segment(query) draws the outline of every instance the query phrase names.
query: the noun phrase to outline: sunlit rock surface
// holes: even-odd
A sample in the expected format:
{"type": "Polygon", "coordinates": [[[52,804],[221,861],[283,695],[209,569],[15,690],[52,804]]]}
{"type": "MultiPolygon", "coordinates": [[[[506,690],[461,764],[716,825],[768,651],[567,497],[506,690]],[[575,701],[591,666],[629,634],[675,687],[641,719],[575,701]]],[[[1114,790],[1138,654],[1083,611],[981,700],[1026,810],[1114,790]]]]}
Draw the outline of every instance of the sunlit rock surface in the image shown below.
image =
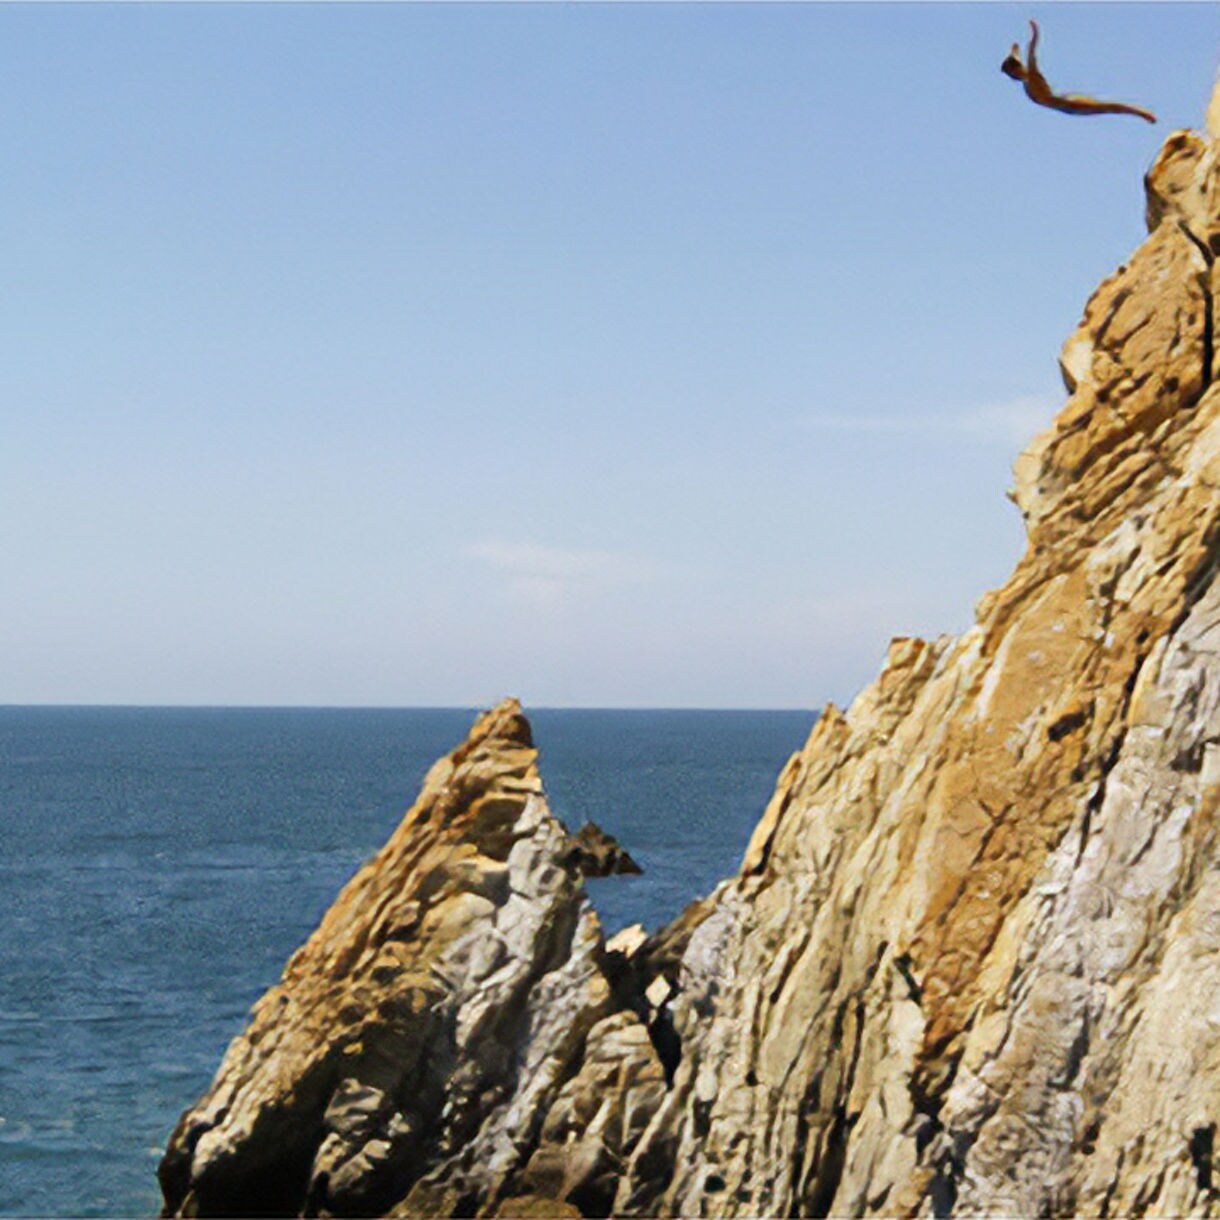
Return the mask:
{"type": "Polygon", "coordinates": [[[527,730],[515,704],[501,705],[430,776],[419,801],[383,852],[352,882],[229,1051],[210,1093],[182,1118],[161,1169],[168,1210],[521,1215],[1207,1215],[1220,1210],[1220,822],[1220,588],[1216,583],[1220,510],[1220,389],[1214,387],[1216,251],[1220,249],[1220,166],[1208,137],[1172,134],[1147,176],[1149,239],[1094,295],[1060,359],[1071,396],[1052,426],[1017,459],[1014,498],[1028,524],[1028,549],[1007,584],[980,600],[975,625],[959,639],[894,640],[880,677],[844,712],[830,706],[784,771],[737,874],[655,936],[627,935],[608,953],[542,796],[527,730]]]}
{"type": "MultiPolygon", "coordinates": [[[[601,933],[575,871],[560,865],[568,834],[549,812],[540,785],[528,725],[511,700],[479,718],[466,742],[431,769],[419,798],[385,848],[351,880],[308,943],[290,959],[281,981],[256,1005],[249,1027],[230,1047],[208,1094],[185,1115],[172,1137],[160,1173],[167,1211],[203,1214],[379,1214],[398,1204],[408,1211],[455,1214],[502,1195],[535,1155],[541,1131],[557,1098],[581,1103],[580,1073],[596,1088],[595,1048],[634,1048],[631,1075],[655,1081],[661,1071],[648,1058],[649,1038],[631,1012],[606,1025],[615,1008],[601,933]]],[[[650,1113],[644,1097],[633,1102],[633,1120],[650,1113]]],[[[584,1140],[592,1157],[597,1133],[584,1140]]]]}

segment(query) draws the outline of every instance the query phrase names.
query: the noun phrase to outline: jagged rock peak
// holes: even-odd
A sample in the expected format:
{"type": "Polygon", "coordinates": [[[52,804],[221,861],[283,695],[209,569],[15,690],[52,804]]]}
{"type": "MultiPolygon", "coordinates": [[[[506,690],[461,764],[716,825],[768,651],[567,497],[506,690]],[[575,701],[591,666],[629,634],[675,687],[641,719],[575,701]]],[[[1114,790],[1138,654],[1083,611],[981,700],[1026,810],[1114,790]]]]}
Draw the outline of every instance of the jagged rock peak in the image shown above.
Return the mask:
{"type": "MultiPolygon", "coordinates": [[[[663,1076],[648,1035],[605,974],[602,936],[575,869],[564,866],[567,833],[545,804],[528,723],[513,699],[478,717],[465,742],[431,769],[418,798],[384,848],[351,879],[307,943],[291,957],[280,981],[254,1007],[248,1029],[233,1041],[207,1094],[181,1117],[159,1170],[167,1214],[380,1214],[398,1205],[410,1212],[457,1214],[494,1205],[536,1152],[553,1102],[564,1091],[565,1104],[582,1104],[582,1079],[596,1084],[595,1055],[631,1056],[643,1090],[634,1099],[636,1123],[649,1116],[648,1084],[655,1107],[663,1076]]],[[[573,1189],[599,1172],[595,1155],[572,1179],[573,1189]]]]}
{"type": "Polygon", "coordinates": [[[465,740],[453,754],[459,759],[485,743],[512,748],[534,749],[532,731],[518,699],[507,698],[478,715],[465,740]]]}

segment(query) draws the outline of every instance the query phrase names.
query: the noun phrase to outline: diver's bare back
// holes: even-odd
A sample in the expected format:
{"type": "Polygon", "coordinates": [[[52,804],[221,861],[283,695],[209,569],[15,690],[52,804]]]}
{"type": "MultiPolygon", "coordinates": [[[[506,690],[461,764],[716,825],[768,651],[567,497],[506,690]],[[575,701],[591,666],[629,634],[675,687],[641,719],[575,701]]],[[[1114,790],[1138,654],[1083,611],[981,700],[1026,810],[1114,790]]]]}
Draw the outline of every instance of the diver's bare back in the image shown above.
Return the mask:
{"type": "Polygon", "coordinates": [[[1030,20],[1031,34],[1026,52],[1027,62],[1021,59],[1019,44],[1013,43],[1010,53],[1001,66],[1001,71],[1012,78],[1022,82],[1027,96],[1037,104],[1069,114],[1131,114],[1153,124],[1157,121],[1155,115],[1146,109],[1124,103],[1103,101],[1081,94],[1056,94],[1038,68],[1036,57],[1036,48],[1039,35],[1039,28],[1036,21],[1030,20]]]}

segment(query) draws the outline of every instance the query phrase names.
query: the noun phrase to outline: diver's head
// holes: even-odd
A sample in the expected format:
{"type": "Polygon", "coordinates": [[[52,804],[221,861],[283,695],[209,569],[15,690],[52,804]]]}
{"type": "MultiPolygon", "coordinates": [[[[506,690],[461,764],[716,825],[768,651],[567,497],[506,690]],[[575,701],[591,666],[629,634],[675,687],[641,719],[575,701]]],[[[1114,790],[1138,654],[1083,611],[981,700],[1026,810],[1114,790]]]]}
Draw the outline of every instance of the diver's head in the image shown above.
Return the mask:
{"type": "Polygon", "coordinates": [[[1023,81],[1026,77],[1026,68],[1020,56],[1020,49],[1018,44],[1014,43],[1008,56],[1001,65],[1001,71],[1005,74],[1014,79],[1023,81]]]}

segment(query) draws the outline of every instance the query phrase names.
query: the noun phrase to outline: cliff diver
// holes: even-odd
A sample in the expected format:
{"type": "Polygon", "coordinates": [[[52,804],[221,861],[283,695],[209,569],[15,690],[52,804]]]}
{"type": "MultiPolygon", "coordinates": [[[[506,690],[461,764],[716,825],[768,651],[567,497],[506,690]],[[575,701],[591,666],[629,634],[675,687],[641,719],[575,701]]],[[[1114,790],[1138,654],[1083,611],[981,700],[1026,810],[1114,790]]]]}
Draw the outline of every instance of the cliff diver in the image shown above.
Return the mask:
{"type": "Polygon", "coordinates": [[[1028,62],[1023,62],[1018,44],[1014,43],[1008,56],[1001,65],[1001,71],[1013,79],[1023,82],[1026,95],[1037,104],[1069,114],[1131,114],[1151,123],[1156,123],[1156,116],[1146,109],[1122,103],[1101,101],[1082,94],[1056,94],[1038,68],[1035,55],[1039,32],[1037,21],[1030,20],[1031,34],[1026,53],[1028,62]]]}

